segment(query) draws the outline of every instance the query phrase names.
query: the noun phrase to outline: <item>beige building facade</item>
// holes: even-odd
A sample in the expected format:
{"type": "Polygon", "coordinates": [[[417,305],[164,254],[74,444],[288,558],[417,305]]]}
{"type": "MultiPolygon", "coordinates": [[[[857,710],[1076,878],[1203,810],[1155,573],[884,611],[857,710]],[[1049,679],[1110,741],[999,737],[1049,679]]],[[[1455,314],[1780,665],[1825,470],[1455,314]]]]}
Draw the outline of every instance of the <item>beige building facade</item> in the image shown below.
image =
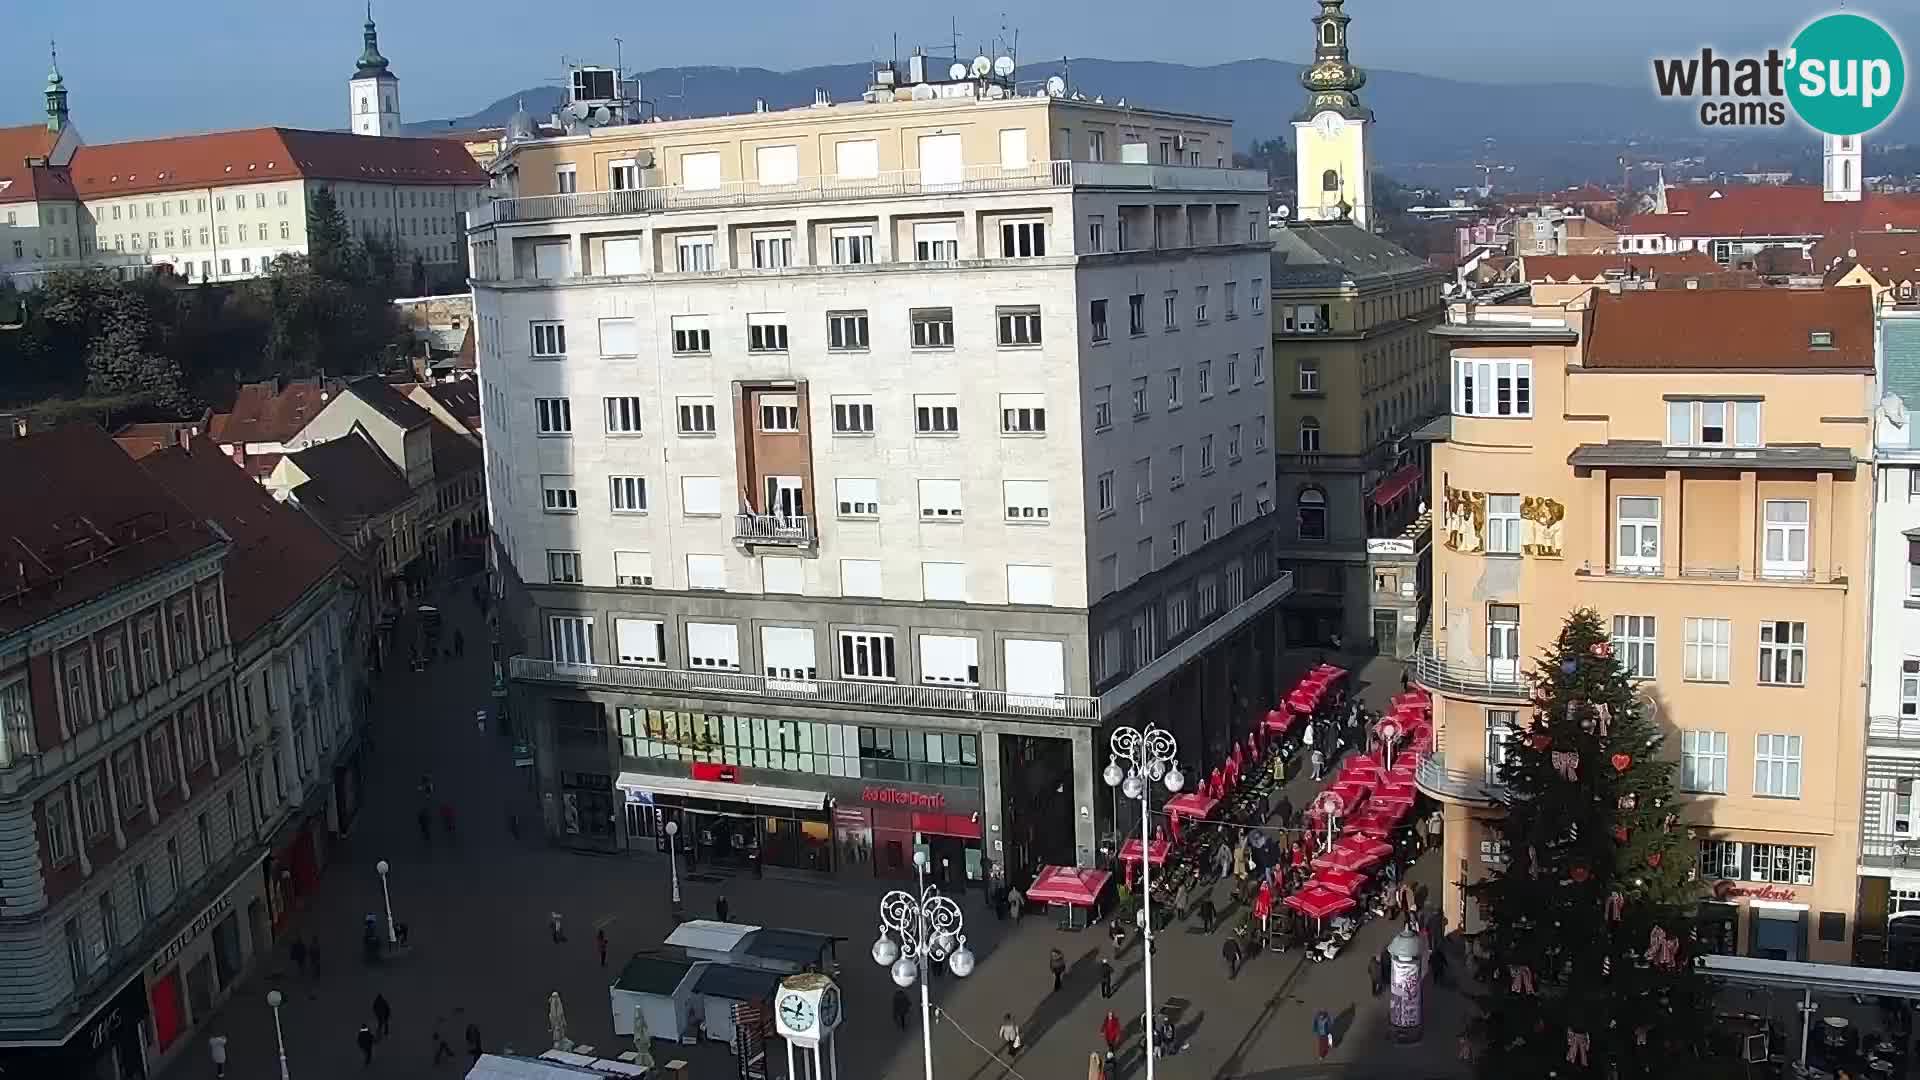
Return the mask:
{"type": "Polygon", "coordinates": [[[1862,775],[1867,559],[1873,482],[1870,473],[1874,322],[1865,290],[1737,290],[1601,292],[1563,306],[1457,310],[1436,332],[1452,349],[1452,414],[1433,452],[1434,574],[1431,627],[1415,669],[1435,697],[1437,753],[1421,768],[1420,787],[1445,805],[1445,908],[1453,925],[1482,925],[1463,889],[1504,860],[1492,824],[1504,800],[1497,763],[1530,718],[1528,671],[1574,608],[1594,608],[1613,628],[1616,654],[1635,676],[1664,736],[1661,752],[1675,762],[1682,825],[1699,840],[1700,937],[1712,951],[1840,964],[1851,958],[1862,775]]]}

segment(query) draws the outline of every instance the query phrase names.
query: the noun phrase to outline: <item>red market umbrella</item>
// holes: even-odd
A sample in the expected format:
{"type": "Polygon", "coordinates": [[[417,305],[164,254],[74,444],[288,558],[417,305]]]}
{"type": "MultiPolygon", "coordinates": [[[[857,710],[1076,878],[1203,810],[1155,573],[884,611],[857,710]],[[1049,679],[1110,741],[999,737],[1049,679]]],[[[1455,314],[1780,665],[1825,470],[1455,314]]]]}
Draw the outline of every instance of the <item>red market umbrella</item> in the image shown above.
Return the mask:
{"type": "Polygon", "coordinates": [[[1389,776],[1376,785],[1374,795],[1376,799],[1412,799],[1418,790],[1412,781],[1389,776]]]}
{"type": "Polygon", "coordinates": [[[1289,707],[1300,713],[1311,713],[1317,706],[1320,699],[1320,694],[1317,689],[1305,687],[1294,689],[1287,697],[1286,701],[1289,707]]]}
{"type": "Polygon", "coordinates": [[[1404,709],[1430,711],[1432,706],[1432,701],[1430,695],[1423,691],[1409,691],[1394,696],[1390,702],[1390,708],[1396,711],[1404,709]]]}
{"type": "Polygon", "coordinates": [[[1052,866],[1044,866],[1025,893],[1027,900],[1092,908],[1111,875],[1108,871],[1092,869],[1052,866]]]}
{"type": "Polygon", "coordinates": [[[1354,862],[1350,869],[1366,871],[1391,856],[1395,847],[1385,840],[1356,832],[1350,832],[1342,837],[1335,847],[1336,851],[1347,852],[1354,862]]]}
{"type": "Polygon", "coordinates": [[[1378,808],[1370,807],[1369,809],[1348,819],[1342,824],[1353,833],[1374,837],[1388,837],[1397,826],[1397,822],[1392,815],[1382,813],[1378,808]]]}
{"type": "Polygon", "coordinates": [[[1189,792],[1168,800],[1165,809],[1170,818],[1177,818],[1182,815],[1198,819],[1207,817],[1217,804],[1218,801],[1197,792],[1189,792]]]}
{"type": "Polygon", "coordinates": [[[1354,895],[1366,883],[1366,875],[1352,870],[1338,869],[1324,869],[1318,871],[1308,883],[1309,887],[1318,884],[1350,897],[1354,895]]]}
{"type": "MultiPolygon", "coordinates": [[[[1120,853],[1121,861],[1129,863],[1136,863],[1140,861],[1142,848],[1138,838],[1131,838],[1124,843],[1120,853]]],[[[1151,864],[1157,867],[1165,863],[1171,845],[1169,841],[1162,839],[1155,839],[1152,844],[1150,850],[1151,864]]]]}
{"type": "Polygon", "coordinates": [[[1331,784],[1326,790],[1342,800],[1347,812],[1351,813],[1356,806],[1368,798],[1371,790],[1368,786],[1358,781],[1348,780],[1331,784]]]}
{"type": "Polygon", "coordinates": [[[1314,859],[1311,866],[1318,872],[1334,871],[1357,871],[1364,868],[1363,862],[1355,852],[1337,844],[1331,851],[1314,859]]]}
{"type": "Polygon", "coordinates": [[[1376,783],[1381,779],[1382,771],[1378,763],[1357,759],[1346,761],[1337,777],[1335,782],[1353,781],[1370,784],[1376,783]]]}
{"type": "Polygon", "coordinates": [[[1309,918],[1320,919],[1340,914],[1357,906],[1357,902],[1351,897],[1311,882],[1307,886],[1286,898],[1285,904],[1309,918]]]}
{"type": "Polygon", "coordinates": [[[1334,665],[1322,663],[1314,668],[1311,674],[1329,679],[1337,679],[1344,678],[1347,673],[1346,669],[1334,665]]]}
{"type": "Polygon", "coordinates": [[[1268,711],[1264,721],[1264,727],[1269,733],[1284,734],[1294,725],[1298,718],[1297,712],[1290,709],[1286,710],[1276,708],[1268,711]]]}

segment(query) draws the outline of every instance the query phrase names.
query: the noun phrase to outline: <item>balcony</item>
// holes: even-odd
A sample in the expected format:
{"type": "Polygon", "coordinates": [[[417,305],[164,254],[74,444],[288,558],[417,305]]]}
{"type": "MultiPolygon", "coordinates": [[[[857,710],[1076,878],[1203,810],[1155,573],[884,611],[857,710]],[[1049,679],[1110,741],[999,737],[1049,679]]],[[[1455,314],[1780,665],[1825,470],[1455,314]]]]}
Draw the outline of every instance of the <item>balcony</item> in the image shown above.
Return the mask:
{"type": "Polygon", "coordinates": [[[744,513],[736,515],[735,543],[745,546],[774,546],[800,548],[811,548],[815,546],[817,535],[814,519],[806,516],[744,513]]]}
{"type": "Polygon", "coordinates": [[[1700,583],[1753,583],[1792,586],[1817,585],[1846,585],[1849,579],[1840,568],[1795,567],[1791,568],[1762,568],[1734,566],[1625,563],[1598,566],[1584,562],[1577,572],[1583,576],[1700,583]]]}
{"type": "Polygon", "coordinates": [[[1489,780],[1484,769],[1474,770],[1452,769],[1447,767],[1444,753],[1436,751],[1420,761],[1415,770],[1415,783],[1420,790],[1431,797],[1445,801],[1485,806],[1502,805],[1507,801],[1506,788],[1497,781],[1489,780]]]}
{"type": "Polygon", "coordinates": [[[1475,666],[1450,663],[1433,651],[1428,643],[1424,643],[1416,658],[1413,680],[1424,688],[1446,695],[1503,701],[1527,701],[1530,696],[1530,686],[1519,672],[1496,672],[1484,664],[1475,666]]]}
{"type": "Polygon", "coordinates": [[[614,665],[576,665],[528,657],[513,657],[509,673],[516,680],[566,685],[616,692],[663,692],[713,698],[736,698],[744,703],[771,702],[805,705],[836,705],[892,712],[932,712],[1056,720],[1098,721],[1100,699],[1073,695],[1024,695],[995,690],[864,681],[815,679],[780,679],[753,674],[614,665]]]}
{"type": "Polygon", "coordinates": [[[731,181],[712,188],[660,187],[500,199],[468,211],[469,228],[552,220],[641,215],[665,212],[777,206],[902,197],[1019,192],[1078,187],[1178,192],[1228,191],[1264,195],[1268,187],[1265,172],[1224,168],[1115,162],[1040,161],[1018,168],[985,165],[965,167],[957,178],[928,181],[920,170],[899,170],[865,178],[814,175],[783,186],[747,181],[731,181]]]}
{"type": "Polygon", "coordinates": [[[1864,866],[1888,869],[1920,869],[1920,838],[1904,837],[1874,832],[1862,835],[1860,863],[1864,866]]]}
{"type": "Polygon", "coordinates": [[[1902,744],[1907,743],[1920,744],[1920,717],[1880,716],[1869,716],[1867,727],[1867,736],[1870,742],[1902,744]]]}

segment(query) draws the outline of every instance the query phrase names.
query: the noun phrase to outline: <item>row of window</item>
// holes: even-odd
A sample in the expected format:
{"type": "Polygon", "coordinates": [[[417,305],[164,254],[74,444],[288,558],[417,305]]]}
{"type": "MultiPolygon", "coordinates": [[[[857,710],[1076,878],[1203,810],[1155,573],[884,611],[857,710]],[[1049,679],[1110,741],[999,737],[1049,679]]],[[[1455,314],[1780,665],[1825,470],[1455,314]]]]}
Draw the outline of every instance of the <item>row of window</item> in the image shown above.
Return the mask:
{"type": "MultiPolygon", "coordinates": [[[[925,437],[961,434],[959,396],[930,393],[913,397],[914,432],[925,437]]],[[[1001,394],[1000,399],[1000,434],[1024,436],[1044,435],[1048,429],[1044,395],[1034,394],[1001,394]]],[[[835,395],[829,400],[834,435],[865,436],[877,433],[875,405],[870,395],[835,395]]],[[[797,394],[761,394],[755,398],[756,430],[768,434],[798,434],[801,430],[801,415],[797,394]]],[[[677,435],[708,436],[718,434],[716,398],[703,395],[676,397],[674,411],[677,435]]],[[[636,394],[603,397],[604,431],[610,435],[635,435],[643,433],[644,399],[636,394]]],[[[570,398],[535,398],[536,433],[543,436],[570,436],[574,430],[570,398]]]]}
{"type": "MultiPolygon", "coordinates": [[[[1111,339],[1109,299],[1102,298],[1089,300],[1089,334],[1091,342],[1100,343],[1111,339]]],[[[1136,337],[1147,335],[1147,293],[1133,293],[1127,298],[1129,335],[1136,337]]],[[[1177,331],[1180,327],[1181,291],[1171,288],[1161,295],[1161,331],[1177,331]]],[[[1196,285],[1192,291],[1192,324],[1208,325],[1214,313],[1210,306],[1211,290],[1210,285],[1196,285]]],[[[1219,315],[1229,320],[1238,318],[1238,281],[1226,281],[1223,287],[1219,315]]],[[[1251,312],[1257,315],[1265,312],[1265,287],[1263,278],[1253,278],[1249,296],[1251,312]]],[[[1100,250],[1100,237],[1096,232],[1093,250],[1100,250]]]]}
{"type": "MultiPolygon", "coordinates": [[[[1758,626],[1756,682],[1763,685],[1804,686],[1806,673],[1806,622],[1790,621],[1764,621],[1758,626]]],[[[1685,618],[1683,630],[1683,680],[1693,682],[1731,682],[1732,623],[1731,619],[1685,618]]],[[[1658,627],[1655,615],[1615,615],[1612,631],[1617,655],[1630,678],[1657,679],[1658,627]]]]}
{"type": "MultiPolygon", "coordinates": [[[[1048,606],[1055,604],[1054,569],[1040,564],[1007,564],[1004,570],[1008,604],[1048,606]]],[[[923,599],[970,603],[972,594],[967,564],[955,562],[926,562],[921,564],[923,599]]],[[[759,559],[764,593],[801,595],[805,590],[805,559],[791,556],[767,556],[759,559]]],[[[882,597],[882,565],[879,560],[841,559],[839,565],[839,595],[882,597]]],[[[614,551],[613,575],[616,588],[649,589],[655,585],[655,564],[651,551],[614,551]]],[[[688,589],[723,590],[729,588],[727,555],[690,553],[683,558],[688,589]]],[[[585,584],[585,562],[579,551],[550,550],[546,553],[550,583],[585,584]]]]}
{"type": "MultiPolygon", "coordinates": [[[[1135,420],[1144,420],[1152,416],[1156,397],[1153,377],[1144,375],[1132,378],[1129,388],[1131,417],[1135,420]]],[[[1186,373],[1183,367],[1166,369],[1160,381],[1166,412],[1176,411],[1184,407],[1186,400],[1186,373]]],[[[1111,428],[1113,423],[1113,385],[1094,387],[1092,398],[1092,423],[1096,433],[1111,428]]],[[[1199,400],[1211,400],[1215,395],[1213,360],[1200,360],[1194,368],[1194,387],[1199,400]]],[[[1242,388],[1241,353],[1228,353],[1221,364],[1225,392],[1236,393],[1242,388]]],[[[1252,386],[1266,383],[1266,348],[1255,347],[1251,354],[1250,378],[1252,386]]]]}
{"type": "MultiPolygon", "coordinates": [[[[1007,480],[1002,482],[1005,520],[1023,524],[1043,524],[1051,518],[1051,504],[1048,480],[1007,480]]],[[[954,479],[924,479],[916,482],[921,521],[963,521],[963,481],[954,479]]],[[[836,516],[843,519],[876,519],[880,512],[880,479],[844,477],[833,480],[836,516]]],[[[682,513],[689,517],[720,517],[729,512],[726,486],[720,477],[682,476],[680,485],[682,513]]],[[[617,514],[645,514],[654,509],[646,477],[635,475],[615,475],[608,477],[610,511],[617,514]]],[[[572,476],[550,474],[541,476],[543,513],[568,515],[580,512],[580,498],[572,476]]],[[[799,519],[807,514],[804,490],[800,477],[768,477],[768,507],[780,507],[779,516],[799,519]]]]}
{"type": "MultiPolygon", "coordinates": [[[[1043,344],[1042,315],[1038,306],[1002,306],[994,311],[995,344],[1008,348],[1037,346],[1043,344]]],[[[909,345],[915,349],[952,349],[955,345],[955,322],[952,308],[920,308],[909,310],[909,345]]],[[[827,312],[825,328],[825,348],[835,352],[864,352],[871,346],[870,317],[866,309],[827,312]]],[[[791,349],[791,334],[786,313],[749,313],[744,344],[749,353],[784,353],[791,349]]],[[[682,315],[670,317],[671,352],[681,357],[713,354],[712,319],[706,315],[682,315]]],[[[632,318],[598,319],[598,355],[604,358],[630,358],[640,355],[641,346],[638,321],[632,318]]],[[[565,360],[570,353],[566,323],[557,321],[536,321],[529,323],[530,355],[535,360],[565,360]]]]}
{"type": "Polygon", "coordinates": [[[978,736],[879,726],[849,725],[620,706],[615,713],[624,757],[718,764],[850,778],[854,777],[967,787],[978,782],[979,751],[978,736]]]}
{"type": "MultiPolygon", "coordinates": [[[[218,590],[205,590],[198,595],[199,611],[193,610],[194,598],[190,593],[167,602],[162,609],[98,634],[94,645],[82,644],[67,648],[57,656],[60,719],[62,730],[71,733],[95,724],[105,710],[124,704],[138,694],[159,684],[164,677],[218,650],[224,643],[221,601],[218,590]]],[[[32,741],[32,722],[26,697],[6,707],[6,742],[32,741]]]]}
{"type": "MultiPolygon", "coordinates": [[[[1261,545],[1245,558],[1235,554],[1216,568],[1169,587],[1160,600],[1143,605],[1123,623],[1115,621],[1093,643],[1093,669],[1098,686],[1103,687],[1152,663],[1165,649],[1238,604],[1270,582],[1277,569],[1269,552],[1261,545]]],[[[1108,593],[1117,589],[1117,582],[1107,578],[1102,583],[1108,593]]],[[[1114,571],[1110,560],[1102,560],[1103,576],[1114,571]]],[[[1143,562],[1143,573],[1152,566],[1143,562]]]]}
{"type": "MultiPolygon", "coordinates": [[[[1155,458],[1150,455],[1134,460],[1131,470],[1134,504],[1143,504],[1151,500],[1155,491],[1155,458]]],[[[1187,461],[1185,444],[1176,444],[1168,449],[1162,473],[1167,490],[1177,490],[1185,484],[1187,461]]],[[[1108,469],[1095,476],[1095,511],[1102,516],[1115,513],[1117,508],[1116,472],[1108,469]]],[[[1231,466],[1243,461],[1243,425],[1236,424],[1229,427],[1224,444],[1226,463],[1231,466]]],[[[1216,469],[1214,435],[1202,435],[1198,445],[1198,471],[1201,476],[1211,475],[1216,469]]],[[[1258,416],[1253,424],[1252,453],[1258,454],[1266,451],[1265,416],[1258,416]]],[[[1270,510],[1267,481],[1260,481],[1257,488],[1258,514],[1270,510]]],[[[1235,495],[1235,518],[1239,517],[1238,502],[1241,496],[1235,495]]]]}
{"type": "MultiPolygon", "coordinates": [[[[1803,738],[1799,734],[1761,733],[1753,738],[1752,794],[1759,797],[1797,799],[1801,794],[1803,762],[1803,738]]],[[[1727,794],[1729,790],[1729,743],[1726,731],[1681,730],[1678,790],[1696,794],[1727,794]]],[[[1507,709],[1487,709],[1485,714],[1487,778],[1496,782],[1510,746],[1521,730],[1518,711],[1507,709]]]]}

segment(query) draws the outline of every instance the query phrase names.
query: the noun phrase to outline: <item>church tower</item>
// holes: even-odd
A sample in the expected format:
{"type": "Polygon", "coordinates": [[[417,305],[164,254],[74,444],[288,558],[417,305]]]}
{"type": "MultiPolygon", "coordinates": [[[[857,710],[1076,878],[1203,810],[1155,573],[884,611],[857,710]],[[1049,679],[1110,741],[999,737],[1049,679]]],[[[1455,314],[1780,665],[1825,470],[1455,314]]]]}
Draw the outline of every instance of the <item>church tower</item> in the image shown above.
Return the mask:
{"type": "Polygon", "coordinates": [[[376,27],[369,4],[366,21],[363,26],[363,51],[357,62],[356,70],[350,81],[350,130],[355,134],[379,136],[396,136],[400,134],[400,116],[397,77],[390,71],[388,60],[379,52],[376,27]]]}
{"type": "Polygon", "coordinates": [[[53,55],[45,89],[47,124],[48,130],[58,135],[67,132],[71,123],[68,101],[68,93],[64,85],[64,79],[59,70],[56,50],[53,55]]]}
{"type": "Polygon", "coordinates": [[[1829,202],[1857,202],[1862,200],[1864,187],[1863,166],[1863,146],[1860,136],[1838,136],[1824,134],[1824,199],[1829,202]]]}
{"type": "Polygon", "coordinates": [[[1314,63],[1300,74],[1309,99],[1294,117],[1297,188],[1297,220],[1334,220],[1349,218],[1362,228],[1370,228],[1371,199],[1368,142],[1373,112],[1361,104],[1357,93],[1366,81],[1365,72],[1351,63],[1348,48],[1349,17],[1343,12],[1343,0],[1318,0],[1321,10],[1312,20],[1315,36],[1314,63]]]}

